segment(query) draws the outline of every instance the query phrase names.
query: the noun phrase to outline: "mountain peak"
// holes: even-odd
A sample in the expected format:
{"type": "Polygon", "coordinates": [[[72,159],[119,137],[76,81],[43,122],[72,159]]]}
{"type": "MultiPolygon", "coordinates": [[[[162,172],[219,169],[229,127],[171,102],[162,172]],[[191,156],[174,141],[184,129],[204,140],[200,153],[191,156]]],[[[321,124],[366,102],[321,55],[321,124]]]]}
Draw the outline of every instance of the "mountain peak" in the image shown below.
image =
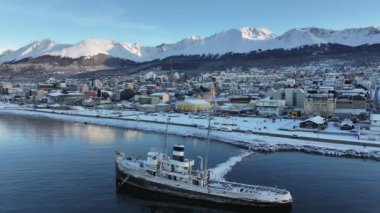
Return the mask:
{"type": "Polygon", "coordinates": [[[239,29],[240,33],[241,31],[242,38],[252,40],[263,40],[272,39],[276,37],[269,29],[265,28],[259,28],[247,27],[244,27],[239,29]]]}
{"type": "Polygon", "coordinates": [[[39,41],[35,41],[38,43],[43,44],[50,44],[51,43],[56,44],[56,42],[48,38],[46,38],[39,41]]]}
{"type": "Polygon", "coordinates": [[[0,63],[11,61],[15,61],[20,60],[26,58],[33,58],[48,54],[55,50],[65,48],[71,45],[59,44],[57,44],[57,43],[49,39],[42,39],[44,40],[35,41],[29,44],[14,51],[9,52],[6,54],[2,54],[1,58],[0,59],[0,63]]]}
{"type": "Polygon", "coordinates": [[[282,40],[284,40],[288,42],[297,42],[314,43],[318,43],[322,42],[323,43],[320,39],[320,37],[325,37],[321,35],[323,35],[328,31],[321,31],[317,28],[295,28],[286,32],[277,39],[282,40]]]}
{"type": "Polygon", "coordinates": [[[194,40],[195,41],[204,39],[201,37],[203,36],[197,35],[192,35],[187,38],[189,40],[194,40]]]}

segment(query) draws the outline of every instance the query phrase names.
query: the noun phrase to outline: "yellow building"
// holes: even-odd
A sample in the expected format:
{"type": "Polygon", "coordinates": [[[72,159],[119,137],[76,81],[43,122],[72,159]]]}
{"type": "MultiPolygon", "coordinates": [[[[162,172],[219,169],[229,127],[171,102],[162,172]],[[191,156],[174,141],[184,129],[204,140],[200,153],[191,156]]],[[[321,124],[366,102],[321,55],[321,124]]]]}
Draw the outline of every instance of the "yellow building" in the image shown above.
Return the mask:
{"type": "Polygon", "coordinates": [[[175,108],[177,111],[186,112],[196,112],[209,110],[211,107],[210,103],[204,100],[198,99],[188,99],[190,100],[186,100],[178,102],[175,104],[175,108]]]}

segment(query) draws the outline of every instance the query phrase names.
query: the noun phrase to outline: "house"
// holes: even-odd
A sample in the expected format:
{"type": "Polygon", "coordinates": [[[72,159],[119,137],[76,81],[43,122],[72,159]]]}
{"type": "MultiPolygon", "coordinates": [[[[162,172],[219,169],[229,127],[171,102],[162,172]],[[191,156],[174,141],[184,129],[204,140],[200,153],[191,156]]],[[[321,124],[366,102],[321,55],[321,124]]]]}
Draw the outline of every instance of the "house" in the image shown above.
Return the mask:
{"type": "Polygon", "coordinates": [[[51,92],[49,91],[53,90],[58,88],[54,86],[56,85],[49,83],[39,83],[37,87],[38,87],[38,90],[43,90],[51,92]]]}
{"type": "Polygon", "coordinates": [[[240,115],[253,114],[255,111],[255,109],[245,104],[227,104],[220,106],[215,109],[216,114],[231,115],[240,115]]]}
{"type": "Polygon", "coordinates": [[[210,103],[214,102],[215,97],[211,95],[208,93],[201,93],[197,95],[196,98],[197,99],[201,99],[206,101],[210,103]]]}
{"type": "Polygon", "coordinates": [[[95,97],[85,97],[82,102],[82,105],[86,107],[93,107],[99,105],[100,105],[100,99],[95,97]]]}
{"type": "Polygon", "coordinates": [[[9,89],[10,91],[13,87],[11,83],[7,82],[1,82],[0,85],[0,94],[2,94],[6,95],[10,94],[9,89]]]}
{"type": "Polygon", "coordinates": [[[251,100],[252,99],[248,96],[231,96],[230,98],[230,102],[233,103],[243,103],[248,104],[251,100]]]}
{"type": "Polygon", "coordinates": [[[370,119],[370,121],[371,129],[379,129],[380,131],[380,114],[371,114],[370,119]]]}
{"type": "Polygon", "coordinates": [[[345,119],[341,122],[340,127],[340,129],[343,130],[351,130],[355,128],[355,126],[351,120],[349,119],[345,119]]]}
{"type": "Polygon", "coordinates": [[[50,104],[54,104],[69,105],[77,103],[82,102],[84,98],[84,94],[82,93],[69,93],[65,94],[60,92],[61,91],[53,91],[47,95],[47,103],[50,104]]]}
{"type": "Polygon", "coordinates": [[[90,86],[89,88],[88,84],[84,83],[82,85],[81,83],[79,90],[81,93],[85,93],[90,91],[90,86]]]}
{"type": "Polygon", "coordinates": [[[141,104],[157,104],[161,102],[160,97],[153,96],[141,95],[135,95],[134,97],[134,101],[139,102],[141,104]]]}
{"type": "Polygon", "coordinates": [[[327,127],[326,120],[326,119],[320,116],[314,116],[316,117],[312,117],[301,122],[300,123],[300,128],[317,129],[325,129],[327,127]]]}
{"type": "Polygon", "coordinates": [[[170,99],[170,97],[168,93],[164,92],[159,92],[161,93],[153,93],[148,96],[151,97],[158,97],[160,101],[160,102],[165,103],[169,101],[170,99]]]}

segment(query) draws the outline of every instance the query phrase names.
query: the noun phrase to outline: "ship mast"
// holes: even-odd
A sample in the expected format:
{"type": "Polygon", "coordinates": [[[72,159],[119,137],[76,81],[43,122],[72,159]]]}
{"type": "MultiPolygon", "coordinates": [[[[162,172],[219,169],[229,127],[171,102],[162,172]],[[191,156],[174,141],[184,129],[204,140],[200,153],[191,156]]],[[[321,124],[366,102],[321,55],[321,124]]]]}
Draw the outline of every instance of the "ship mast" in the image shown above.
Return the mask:
{"type": "Polygon", "coordinates": [[[167,117],[166,128],[165,132],[165,136],[164,141],[165,141],[164,146],[164,154],[167,155],[167,137],[168,127],[170,119],[170,117],[167,117]]]}
{"type": "Polygon", "coordinates": [[[208,166],[207,167],[208,161],[209,148],[210,136],[210,129],[211,131],[210,125],[211,121],[211,117],[209,114],[208,119],[207,135],[206,155],[205,158],[205,163],[204,167],[206,172],[207,172],[208,166]]]}
{"type": "MultiPolygon", "coordinates": [[[[205,170],[203,171],[207,172],[208,167],[208,163],[209,147],[210,140],[211,126],[211,113],[209,113],[208,119],[207,136],[207,142],[206,149],[205,162],[204,166],[205,170]]],[[[215,104],[216,102],[214,98],[214,100],[213,113],[215,116],[215,104]]],[[[206,174],[207,176],[207,173],[206,174]]]]}

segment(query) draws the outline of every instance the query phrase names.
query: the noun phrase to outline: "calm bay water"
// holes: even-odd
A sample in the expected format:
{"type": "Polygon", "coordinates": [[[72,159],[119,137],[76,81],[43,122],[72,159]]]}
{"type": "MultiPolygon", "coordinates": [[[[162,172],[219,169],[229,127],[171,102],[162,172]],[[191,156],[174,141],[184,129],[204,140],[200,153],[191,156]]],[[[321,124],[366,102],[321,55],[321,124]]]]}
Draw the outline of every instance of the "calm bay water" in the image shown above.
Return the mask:
{"type": "MultiPolygon", "coordinates": [[[[114,179],[114,151],[118,150],[144,157],[147,151],[163,149],[164,136],[159,134],[82,124],[68,123],[46,119],[0,114],[0,212],[165,212],[218,212],[223,210],[176,203],[153,201],[148,197],[141,199],[129,194],[117,194],[114,179]]],[[[256,153],[235,166],[226,178],[232,181],[282,187],[291,191],[294,201],[292,212],[380,212],[380,162],[357,159],[337,158],[291,152],[281,152],[267,155],[256,153]]],[[[168,135],[168,148],[177,142],[186,145],[186,157],[195,159],[198,168],[197,156],[204,155],[206,145],[203,140],[168,135]]],[[[210,147],[210,155],[209,162],[211,166],[226,161],[229,157],[238,155],[245,150],[219,142],[211,142],[210,147]]]]}

